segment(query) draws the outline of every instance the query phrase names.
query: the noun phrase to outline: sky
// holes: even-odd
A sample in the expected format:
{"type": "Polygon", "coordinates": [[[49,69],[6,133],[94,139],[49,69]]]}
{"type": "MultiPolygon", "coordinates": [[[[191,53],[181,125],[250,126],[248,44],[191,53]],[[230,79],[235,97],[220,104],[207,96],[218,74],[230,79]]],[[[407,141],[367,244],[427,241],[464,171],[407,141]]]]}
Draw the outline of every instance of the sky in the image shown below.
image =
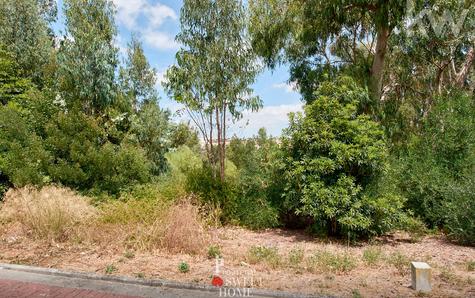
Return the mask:
{"type": "MultiPolygon", "coordinates": [[[[181,107],[164,93],[161,83],[164,78],[164,74],[169,66],[175,64],[175,55],[180,46],[175,40],[175,36],[179,31],[179,15],[183,0],[113,0],[117,9],[116,21],[119,32],[116,43],[123,56],[132,32],[142,40],[145,53],[150,63],[158,71],[157,89],[161,95],[160,106],[169,109],[174,115],[173,119],[177,122],[189,120],[178,116],[175,112],[181,107]]],[[[283,128],[288,126],[288,112],[302,111],[302,103],[299,95],[288,81],[289,77],[288,67],[284,65],[272,70],[266,69],[258,77],[253,87],[254,91],[263,101],[263,108],[257,113],[244,112],[244,117],[239,122],[230,125],[228,135],[236,135],[240,137],[250,137],[256,134],[259,128],[265,127],[270,135],[279,136],[283,128]]],[[[60,31],[65,19],[60,10],[57,28],[60,31]]],[[[58,0],[58,8],[62,7],[62,0],[58,0]]]]}

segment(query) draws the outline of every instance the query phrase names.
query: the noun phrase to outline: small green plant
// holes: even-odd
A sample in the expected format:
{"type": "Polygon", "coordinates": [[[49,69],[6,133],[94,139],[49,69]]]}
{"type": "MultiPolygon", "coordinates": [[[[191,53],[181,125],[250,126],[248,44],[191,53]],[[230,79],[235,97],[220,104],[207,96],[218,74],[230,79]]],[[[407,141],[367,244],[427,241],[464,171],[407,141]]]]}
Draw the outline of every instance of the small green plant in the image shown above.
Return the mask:
{"type": "Polygon", "coordinates": [[[112,274],[118,270],[118,268],[113,264],[109,264],[105,269],[105,273],[108,274],[112,274]]]}
{"type": "Polygon", "coordinates": [[[389,256],[388,261],[388,262],[396,268],[400,274],[408,273],[407,272],[407,271],[409,267],[409,258],[403,254],[399,252],[394,252],[389,256]]]}
{"type": "Polygon", "coordinates": [[[352,292],[352,297],[355,298],[361,298],[363,297],[359,291],[358,289],[354,289],[352,292]]]}
{"type": "Polygon", "coordinates": [[[457,277],[450,268],[446,267],[442,267],[440,273],[440,279],[445,282],[450,283],[454,283],[457,281],[457,277]]]}
{"type": "Polygon", "coordinates": [[[145,274],[141,272],[140,272],[136,274],[136,277],[141,279],[145,278],[145,274]]]}
{"type": "Polygon", "coordinates": [[[293,267],[297,267],[300,263],[301,264],[304,259],[304,250],[301,248],[295,248],[291,250],[288,255],[288,259],[289,265],[293,267]]]}
{"type": "Polygon", "coordinates": [[[182,261],[178,266],[178,268],[181,273],[185,273],[189,272],[190,268],[188,264],[184,261],[182,261]]]}
{"type": "Polygon", "coordinates": [[[357,266],[355,258],[351,255],[347,253],[342,253],[334,254],[330,252],[326,251],[318,251],[308,259],[308,269],[311,271],[315,271],[322,270],[320,271],[341,272],[347,272],[353,270],[357,266]]]}
{"type": "Polygon", "coordinates": [[[371,248],[367,248],[363,253],[363,259],[366,264],[370,266],[374,266],[374,265],[378,264],[382,256],[382,253],[381,248],[377,247],[369,247],[371,248]]]}
{"type": "Polygon", "coordinates": [[[128,259],[131,259],[135,257],[135,255],[133,251],[128,250],[124,253],[124,257],[128,259]]]}
{"type": "Polygon", "coordinates": [[[260,263],[264,263],[274,269],[278,267],[281,263],[281,258],[278,252],[278,249],[274,247],[257,246],[253,246],[249,249],[248,256],[248,261],[252,264],[260,263]]]}
{"type": "Polygon", "coordinates": [[[468,271],[470,272],[475,271],[475,261],[468,261],[466,266],[467,270],[468,271]]]}
{"type": "Polygon", "coordinates": [[[221,257],[221,253],[220,249],[218,245],[211,245],[208,249],[208,257],[209,259],[213,259],[217,257],[221,257]]]}

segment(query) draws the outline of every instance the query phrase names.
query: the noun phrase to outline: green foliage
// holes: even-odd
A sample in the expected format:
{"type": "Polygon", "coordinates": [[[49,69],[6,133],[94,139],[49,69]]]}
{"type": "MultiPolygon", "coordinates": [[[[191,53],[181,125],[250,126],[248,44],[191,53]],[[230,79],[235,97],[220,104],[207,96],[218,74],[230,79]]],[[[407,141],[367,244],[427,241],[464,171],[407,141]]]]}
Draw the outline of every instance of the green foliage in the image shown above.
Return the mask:
{"type": "Polygon", "coordinates": [[[248,2],[250,7],[250,30],[252,38],[253,47],[265,60],[269,66],[274,67],[283,61],[290,64],[291,80],[297,82],[304,99],[307,103],[311,103],[315,98],[313,92],[318,86],[328,78],[333,79],[342,74],[350,75],[363,84],[370,83],[370,76],[374,76],[378,79],[382,78],[382,68],[384,64],[384,57],[387,49],[384,41],[387,37],[385,30],[389,32],[403,20],[406,6],[406,0],[382,1],[363,0],[359,1],[347,0],[336,1],[314,0],[304,2],[279,0],[270,1],[264,0],[253,0],[248,2]],[[370,40],[379,46],[377,56],[371,50],[370,40]],[[381,67],[371,67],[373,65],[382,60],[381,67]]]}
{"type": "Polygon", "coordinates": [[[143,47],[140,41],[136,36],[132,36],[132,39],[128,45],[127,54],[127,58],[125,68],[122,68],[120,74],[120,79],[122,82],[124,90],[131,99],[132,106],[137,110],[141,104],[144,104],[156,100],[158,96],[155,87],[157,75],[156,70],[151,67],[144,53],[143,47]]]}
{"type": "Polygon", "coordinates": [[[106,274],[112,274],[118,270],[118,269],[114,264],[110,264],[106,266],[105,271],[106,274]]]}
{"type": "Polygon", "coordinates": [[[218,245],[211,245],[208,249],[208,258],[210,259],[214,259],[222,256],[220,248],[218,245]]]}
{"type": "Polygon", "coordinates": [[[72,113],[65,114],[60,113],[55,120],[48,124],[47,129],[48,136],[46,142],[48,150],[53,153],[54,159],[48,169],[51,177],[62,184],[81,189],[91,189],[117,194],[120,190],[137,183],[144,183],[150,180],[150,164],[143,151],[139,148],[124,144],[115,145],[107,140],[107,133],[93,117],[80,113],[72,113]]]}
{"type": "Polygon", "coordinates": [[[189,124],[181,123],[177,125],[172,127],[170,135],[170,148],[178,148],[182,146],[186,146],[196,151],[198,150],[200,145],[198,137],[197,132],[191,128],[189,124]]]}
{"type": "Polygon", "coordinates": [[[388,263],[395,267],[401,275],[407,273],[409,266],[410,259],[405,255],[398,251],[393,253],[387,258],[388,263]]]}
{"type": "MultiPolygon", "coordinates": [[[[1,42],[11,54],[14,60],[18,63],[19,69],[24,77],[29,77],[35,84],[41,86],[47,78],[43,78],[46,72],[46,65],[50,62],[52,50],[52,40],[48,33],[48,25],[42,14],[42,9],[39,5],[39,0],[24,0],[20,1],[12,0],[2,0],[0,3],[0,38],[1,42]]],[[[1,73],[5,70],[2,64],[1,73]]]]}
{"type": "Polygon", "coordinates": [[[234,138],[230,142],[228,150],[228,158],[237,166],[239,173],[239,177],[237,185],[237,209],[236,216],[239,220],[240,224],[253,229],[260,229],[274,227],[279,225],[279,214],[277,209],[273,203],[273,198],[277,181],[273,178],[276,172],[276,165],[278,158],[279,148],[275,141],[267,136],[265,129],[260,129],[258,136],[245,140],[234,138]]]}
{"type": "Polygon", "coordinates": [[[475,261],[468,261],[466,264],[466,268],[468,272],[472,272],[475,271],[475,261]]]}
{"type": "Polygon", "coordinates": [[[176,55],[176,65],[171,66],[167,71],[166,76],[167,80],[164,85],[170,96],[180,103],[184,105],[192,120],[200,131],[206,144],[207,158],[212,170],[217,172],[221,181],[225,180],[226,144],[226,131],[227,127],[226,118],[234,121],[242,117],[242,111],[247,109],[255,111],[262,106],[262,101],[254,94],[250,85],[254,83],[259,70],[254,53],[250,47],[246,29],[246,16],[243,4],[232,0],[205,0],[201,1],[185,0],[180,13],[180,32],[177,36],[177,41],[183,45],[176,55]]]}
{"type": "Polygon", "coordinates": [[[361,298],[363,297],[359,291],[358,289],[354,289],[353,291],[352,289],[352,297],[355,298],[361,298]]]}
{"type": "Polygon", "coordinates": [[[192,151],[188,146],[182,146],[177,149],[166,154],[166,158],[169,165],[170,172],[174,175],[182,175],[184,178],[189,171],[196,170],[202,167],[203,163],[200,155],[192,151]]]}
{"type": "Polygon", "coordinates": [[[363,251],[363,259],[366,264],[370,266],[373,266],[378,264],[381,259],[383,254],[381,248],[379,247],[369,247],[363,251]]]}
{"type": "Polygon", "coordinates": [[[59,70],[58,69],[59,79],[58,83],[61,94],[68,107],[80,108],[89,115],[98,114],[114,101],[116,91],[115,76],[116,67],[118,63],[118,51],[113,41],[116,36],[116,29],[114,21],[114,6],[111,0],[95,0],[85,2],[81,0],[64,0],[64,13],[66,17],[66,30],[67,38],[63,42],[58,54],[59,70]]]}
{"type": "Polygon", "coordinates": [[[28,93],[33,87],[32,83],[27,79],[21,77],[20,70],[18,64],[16,63],[12,54],[3,49],[3,48],[0,44],[0,104],[5,105],[11,101],[20,102],[26,98],[28,93]]]}
{"type": "Polygon", "coordinates": [[[0,173],[8,177],[9,182],[18,187],[24,186],[29,184],[42,185],[48,181],[46,168],[50,159],[48,152],[46,151],[40,138],[34,132],[18,110],[17,106],[11,104],[6,106],[0,106],[0,144],[0,173]]]}
{"type": "Polygon", "coordinates": [[[288,255],[288,261],[291,266],[296,267],[303,262],[304,258],[304,250],[301,248],[295,248],[291,250],[288,255]]]}
{"type": "Polygon", "coordinates": [[[215,207],[221,208],[223,211],[221,219],[222,223],[228,223],[236,219],[236,209],[238,208],[235,188],[236,184],[235,179],[229,176],[223,181],[215,178],[215,173],[208,164],[204,163],[203,167],[191,169],[187,174],[186,179],[186,187],[187,191],[198,195],[205,204],[209,204],[215,207]]]}
{"type": "Polygon", "coordinates": [[[169,117],[169,113],[160,109],[157,102],[153,100],[150,100],[142,105],[140,109],[137,113],[137,117],[132,122],[130,139],[138,142],[138,145],[144,149],[147,157],[152,165],[152,174],[158,175],[164,171],[166,167],[166,160],[165,155],[169,147],[168,137],[170,128],[169,117]]]}
{"type": "Polygon", "coordinates": [[[124,257],[128,259],[133,259],[135,256],[134,252],[130,250],[128,250],[124,253],[124,257]]]}
{"type": "Polygon", "coordinates": [[[290,126],[286,131],[283,139],[285,187],[283,207],[299,215],[307,216],[326,223],[330,233],[337,234],[346,231],[353,231],[357,233],[381,232],[380,222],[388,220],[394,211],[401,207],[396,197],[390,195],[377,197],[370,196],[367,192],[371,183],[383,171],[387,155],[382,129],[377,123],[358,111],[362,101],[367,100],[368,96],[366,90],[359,88],[350,78],[341,78],[336,83],[325,82],[316,92],[316,100],[305,108],[305,115],[290,115],[290,126]]]}
{"type": "Polygon", "coordinates": [[[408,198],[407,206],[431,227],[444,227],[452,238],[461,242],[474,243],[475,235],[474,191],[475,147],[475,124],[473,117],[475,106],[470,96],[455,93],[439,99],[429,116],[423,123],[423,127],[419,136],[414,136],[406,152],[402,152],[399,159],[393,165],[398,181],[398,186],[402,193],[408,198]]]}
{"type": "Polygon", "coordinates": [[[347,272],[353,270],[356,266],[356,261],[354,257],[347,253],[333,253],[326,251],[316,251],[308,260],[308,265],[310,270],[319,270],[335,272],[347,272]]]}
{"type": "Polygon", "coordinates": [[[260,263],[264,263],[274,269],[281,265],[282,263],[281,257],[278,252],[278,249],[274,247],[258,246],[252,246],[248,252],[248,261],[252,264],[260,263]]]}
{"type": "Polygon", "coordinates": [[[178,268],[181,273],[185,273],[189,272],[190,268],[188,264],[189,263],[187,263],[183,261],[178,265],[178,268]]]}

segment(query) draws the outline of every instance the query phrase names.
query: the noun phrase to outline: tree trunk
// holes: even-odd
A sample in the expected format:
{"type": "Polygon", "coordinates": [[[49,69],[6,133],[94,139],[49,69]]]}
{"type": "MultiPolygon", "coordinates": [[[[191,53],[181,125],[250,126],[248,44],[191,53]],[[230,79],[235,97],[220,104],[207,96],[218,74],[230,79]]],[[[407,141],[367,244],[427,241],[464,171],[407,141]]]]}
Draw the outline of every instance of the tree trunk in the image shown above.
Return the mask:
{"type": "Polygon", "coordinates": [[[222,141],[223,145],[221,149],[221,179],[224,183],[225,177],[225,172],[226,144],[226,103],[224,103],[224,105],[222,113],[223,117],[222,126],[222,141]]]}
{"type": "Polygon", "coordinates": [[[216,178],[216,174],[214,170],[215,159],[214,155],[213,140],[213,116],[211,111],[210,114],[210,151],[209,160],[212,171],[213,178],[216,178]]]}
{"type": "Polygon", "coordinates": [[[382,26],[378,31],[377,36],[376,48],[372,66],[371,70],[370,85],[370,89],[373,100],[378,101],[380,100],[382,87],[385,58],[387,50],[387,46],[390,33],[390,29],[386,26],[382,26]]]}
{"type": "Polygon", "coordinates": [[[475,59],[475,51],[473,45],[469,50],[466,57],[465,61],[461,68],[461,69],[457,74],[455,82],[456,86],[462,88],[464,85],[470,70],[472,66],[475,59]]]}
{"type": "MultiPolygon", "coordinates": [[[[223,158],[222,149],[223,145],[222,134],[222,128],[221,117],[219,109],[219,107],[216,107],[215,110],[216,124],[217,128],[218,148],[217,146],[219,161],[219,173],[220,179],[223,183],[224,181],[223,158]]],[[[217,167],[215,167],[216,171],[217,167]]]]}

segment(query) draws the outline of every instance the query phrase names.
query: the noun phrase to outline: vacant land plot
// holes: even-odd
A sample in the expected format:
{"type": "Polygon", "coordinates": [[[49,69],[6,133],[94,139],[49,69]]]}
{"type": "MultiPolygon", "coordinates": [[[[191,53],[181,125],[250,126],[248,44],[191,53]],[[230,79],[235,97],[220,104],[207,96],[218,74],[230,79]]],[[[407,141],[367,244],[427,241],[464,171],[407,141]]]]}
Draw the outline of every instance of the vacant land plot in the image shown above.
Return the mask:
{"type": "Polygon", "coordinates": [[[33,240],[18,224],[10,223],[1,227],[0,262],[24,264],[78,271],[124,275],[142,278],[162,278],[181,281],[210,284],[215,267],[215,256],[219,255],[224,258],[224,265],[221,269],[221,274],[228,285],[238,282],[243,286],[290,291],[312,294],[321,293],[353,297],[403,297],[418,296],[410,287],[409,261],[425,261],[433,267],[433,297],[470,297],[475,295],[475,248],[456,246],[437,236],[424,238],[414,244],[405,234],[397,234],[359,245],[349,246],[343,243],[318,240],[303,233],[275,229],[257,232],[232,227],[209,230],[211,244],[202,252],[194,255],[173,253],[163,249],[143,250],[129,248],[120,241],[121,235],[128,234],[127,226],[102,231],[110,242],[84,243],[71,241],[61,242],[33,240]],[[188,264],[188,270],[180,270],[179,264],[188,264]]]}

